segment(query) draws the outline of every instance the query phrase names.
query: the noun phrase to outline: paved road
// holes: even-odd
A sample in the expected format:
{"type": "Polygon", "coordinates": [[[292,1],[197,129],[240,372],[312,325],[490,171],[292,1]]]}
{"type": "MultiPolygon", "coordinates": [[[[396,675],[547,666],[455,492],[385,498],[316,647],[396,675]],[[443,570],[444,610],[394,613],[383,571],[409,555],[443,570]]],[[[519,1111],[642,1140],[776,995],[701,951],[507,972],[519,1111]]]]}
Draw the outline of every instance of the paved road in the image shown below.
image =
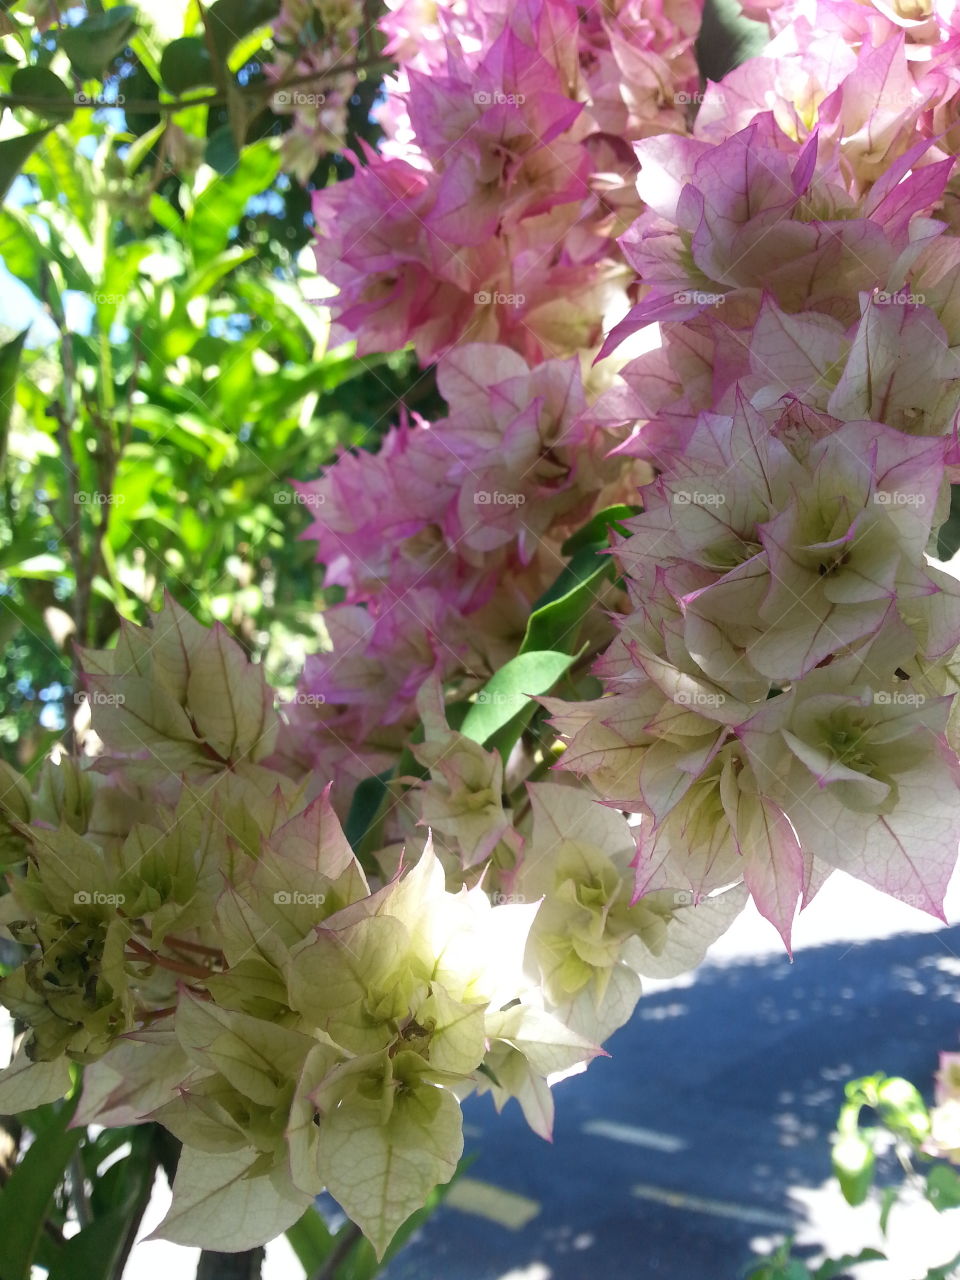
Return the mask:
{"type": "MultiPolygon", "coordinates": [[[[633,1020],[607,1046],[613,1056],[557,1087],[558,1120],[552,1149],[529,1131],[514,1103],[498,1119],[487,1098],[467,1103],[468,1151],[478,1153],[468,1177],[512,1194],[505,1197],[468,1183],[459,1208],[443,1208],[385,1274],[388,1280],[717,1280],[737,1280],[752,1253],[751,1244],[794,1231],[812,1247],[824,1243],[836,1253],[867,1243],[875,1212],[848,1210],[831,1184],[827,1136],[833,1127],[845,1079],[879,1069],[929,1085],[940,1048],[960,1047],[960,927],[854,941],[849,939],[893,929],[930,928],[918,914],[893,904],[892,915],[879,897],[847,884],[819,912],[790,965],[765,922],[747,918],[691,981],[662,985],[642,999],[633,1020]],[[510,1229],[482,1215],[487,1213],[530,1220],[510,1229]]],[[[960,1250],[958,1214],[940,1219],[922,1204],[893,1213],[891,1253],[900,1260],[859,1269],[864,1280],[919,1280],[928,1264],[941,1263],[960,1250]]]]}

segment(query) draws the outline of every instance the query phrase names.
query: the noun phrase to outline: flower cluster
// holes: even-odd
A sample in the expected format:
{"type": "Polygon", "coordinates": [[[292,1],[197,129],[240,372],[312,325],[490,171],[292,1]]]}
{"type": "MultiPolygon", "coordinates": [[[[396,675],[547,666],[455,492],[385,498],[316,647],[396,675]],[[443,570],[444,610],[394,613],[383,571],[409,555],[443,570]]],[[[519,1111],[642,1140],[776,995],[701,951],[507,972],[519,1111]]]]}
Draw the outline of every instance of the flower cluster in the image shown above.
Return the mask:
{"type": "Polygon", "coordinates": [[[169,599],[148,630],[124,624],[117,649],[83,654],[94,725],[104,748],[93,770],[48,762],[36,792],[11,774],[4,804],[5,860],[16,869],[0,905],[0,928],[24,949],[24,961],[0,981],[0,1001],[29,1028],[13,1063],[0,1077],[0,1105],[12,1112],[61,1096],[69,1087],[71,1063],[86,1067],[78,1122],[119,1125],[159,1121],[184,1143],[163,1235],[175,1241],[231,1250],[249,1248],[290,1227],[325,1187],[382,1253],[398,1227],[455,1168],[463,1147],[459,1103],[471,1091],[492,1092],[497,1107],[516,1097],[535,1130],[549,1138],[552,1124],[551,1078],[582,1068],[601,1051],[597,1042],[628,1017],[639,994],[639,974],[677,972],[695,963],[744,903],[736,889],[704,911],[670,891],[631,903],[629,827],[612,813],[602,833],[589,797],[555,784],[532,784],[525,814],[503,808],[501,758],[446,726],[440,682],[420,698],[426,736],[413,750],[422,772],[411,800],[444,840],[442,863],[429,836],[409,839],[391,868],[389,849],[380,851],[371,880],[344,834],[327,785],[319,794],[310,774],[296,782],[268,765],[278,723],[262,673],[220,629],[205,631],[169,599]],[[455,871],[485,866],[501,847],[511,850],[510,893],[455,871]]]}
{"type": "Polygon", "coordinates": [[[340,151],[346,138],[348,105],[357,85],[357,63],[365,27],[364,10],[360,0],[284,0],[273,26],[275,60],[265,69],[268,78],[278,86],[270,101],[275,113],[293,118],[291,128],[283,135],[282,154],[284,168],[306,184],[323,153],[340,151]]]}
{"type": "Polygon", "coordinates": [[[760,910],[777,925],[787,942],[798,899],[808,901],[826,873],[836,867],[938,914],[960,840],[959,770],[945,737],[952,682],[948,664],[960,641],[960,596],[955,579],[925,563],[924,552],[943,483],[946,440],[906,436],[877,422],[843,423],[778,407],[761,412],[740,395],[734,415],[703,414],[690,436],[682,462],[643,490],[644,509],[615,548],[635,609],[619,622],[619,636],[596,666],[606,697],[572,707],[551,699],[556,724],[569,743],[562,764],[592,779],[601,796],[643,815],[636,862],[638,891],[681,882],[699,896],[743,877],[760,910]]]}
{"type": "Polygon", "coordinates": [[[577,7],[553,0],[518,7],[496,3],[431,8],[402,4],[381,22],[400,64],[380,119],[389,137],[381,153],[358,157],[355,177],[315,195],[318,270],[341,290],[334,306],[339,335],[356,337],[360,353],[394,349],[412,340],[422,361],[433,359],[461,340],[503,343],[532,360],[565,355],[598,343],[604,323],[625,308],[628,275],[615,240],[639,212],[631,139],[664,132],[684,133],[697,77],[691,48],[699,23],[699,5],[683,0],[641,6],[636,0],[591,9],[583,19],[577,7]]]}
{"type": "Polygon", "coordinates": [[[149,631],[125,626],[118,650],[85,656],[95,724],[107,750],[85,788],[52,764],[35,798],[19,784],[5,815],[23,868],[0,903],[0,921],[27,950],[24,962],[0,982],[2,1004],[31,1028],[13,1065],[0,1079],[2,1106],[13,1111],[61,1095],[69,1085],[69,1062],[87,1064],[80,1117],[87,1122],[122,1124],[158,1120],[184,1142],[166,1237],[235,1250],[250,1247],[291,1226],[325,1185],[382,1253],[398,1225],[454,1170],[462,1148],[458,1099],[476,1087],[487,1058],[513,1064],[497,1085],[502,1099],[524,1089],[543,1094],[546,1075],[588,1061],[599,1049],[545,1010],[536,983],[524,977],[523,954],[537,904],[492,903],[482,888],[450,894],[430,842],[402,873],[371,887],[332,810],[328,787],[317,796],[261,764],[275,726],[265,721],[263,676],[220,631],[206,632],[170,601],[149,631]],[[237,1215],[233,1209],[256,1179],[257,1214],[237,1215]],[[109,685],[114,700],[91,696],[109,685]]]}
{"type": "MultiPolygon", "coordinates": [[[[219,1249],[244,1249],[287,1227],[326,1186],[382,1252],[399,1225],[455,1167],[462,1145],[458,1101],[473,1090],[518,1101],[536,1132],[551,1133],[551,1083],[584,1067],[631,1014],[644,981],[693,969],[750,897],[789,943],[794,913],[837,868],[938,915],[960,841],[960,586],[932,560],[958,468],[960,250],[953,171],[956,21],[948,3],[924,11],[840,0],[752,4],[775,34],[768,50],[699,94],[692,50],[700,13],[688,0],[618,0],[583,11],[563,0],[396,0],[379,24],[399,68],[378,111],[386,138],[349,179],[315,196],[318,266],[335,288],[335,332],[367,352],[414,345],[448,407],[436,421],[404,414],[375,451],[345,451],[299,489],[330,592],[323,645],[278,713],[272,690],[220,627],[207,633],[169,600],[148,633],[124,624],[115,650],[82,655],[100,755],[45,768],[36,790],[11,774],[0,807],[0,855],[10,872],[0,926],[25,949],[23,963],[0,982],[0,1000],[29,1028],[13,1067],[0,1077],[0,1111],[62,1095],[72,1062],[87,1066],[80,1118],[105,1125],[159,1119],[186,1144],[165,1235],[219,1249]]],[[[290,39],[319,17],[350,46],[361,17],[350,7],[285,8],[290,39]]],[[[343,124],[298,115],[299,172],[343,124]]]]}
{"type": "MultiPolygon", "coordinates": [[[[408,729],[417,721],[416,694],[430,674],[464,679],[467,690],[481,686],[516,650],[532,608],[564,568],[563,541],[600,508],[632,498],[638,482],[651,474],[645,464],[607,456],[623,436],[597,426],[590,417],[578,359],[547,360],[531,368],[517,353],[497,344],[474,343],[457,347],[437,367],[438,387],[449,404],[449,416],[436,422],[406,421],[387,433],[377,454],[344,452],[318,480],[299,485],[304,504],[315,516],[304,536],[317,542],[317,557],[326,567],[326,584],[342,588],[346,599],[323,613],[331,648],[308,659],[282,748],[330,776],[354,779],[356,757],[345,757],[343,746],[365,759],[371,736],[398,724],[408,729]]],[[[601,614],[590,624],[601,637],[612,634],[601,614]]],[[[597,601],[617,594],[610,583],[597,601]]]]}

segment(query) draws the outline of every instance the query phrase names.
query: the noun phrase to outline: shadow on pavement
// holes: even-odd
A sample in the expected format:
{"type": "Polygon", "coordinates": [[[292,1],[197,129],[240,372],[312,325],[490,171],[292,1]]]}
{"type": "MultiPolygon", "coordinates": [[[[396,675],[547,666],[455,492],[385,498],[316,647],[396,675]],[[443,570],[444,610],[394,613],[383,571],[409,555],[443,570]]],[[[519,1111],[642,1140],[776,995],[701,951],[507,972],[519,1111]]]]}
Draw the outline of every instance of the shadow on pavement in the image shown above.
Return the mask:
{"type": "Polygon", "coordinates": [[[497,1118],[487,1098],[466,1103],[467,1151],[479,1154],[467,1176],[539,1202],[539,1212],[519,1231],[461,1209],[443,1207],[385,1273],[387,1280],[699,1280],[737,1280],[753,1252],[749,1241],[800,1225],[790,1186],[818,1186],[830,1177],[828,1141],[848,1078],[880,1070],[910,1078],[929,1096],[939,1050],[960,1048],[960,926],[935,932],[806,949],[792,965],[786,957],[737,960],[701,967],[692,986],[670,988],[643,997],[632,1020],[606,1045],[612,1056],[556,1088],[557,1122],[552,1148],[528,1130],[514,1102],[497,1118]]]}

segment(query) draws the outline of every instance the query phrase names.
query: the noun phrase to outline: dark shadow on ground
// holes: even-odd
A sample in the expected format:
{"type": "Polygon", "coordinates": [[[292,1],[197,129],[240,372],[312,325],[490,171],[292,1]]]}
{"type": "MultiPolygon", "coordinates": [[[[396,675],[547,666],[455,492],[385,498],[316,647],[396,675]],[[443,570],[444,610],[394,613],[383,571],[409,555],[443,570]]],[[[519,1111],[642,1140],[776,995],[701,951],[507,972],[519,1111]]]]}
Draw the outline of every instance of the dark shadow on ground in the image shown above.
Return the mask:
{"type": "Polygon", "coordinates": [[[514,1102],[497,1118],[487,1098],[466,1103],[467,1151],[478,1153],[469,1175],[539,1201],[542,1210],[518,1232],[453,1208],[442,1208],[384,1275],[389,1280],[557,1280],[737,1280],[751,1255],[750,1240],[797,1221],[787,1190],[792,1186],[818,1186],[830,1176],[828,1141],[848,1078],[881,1070],[910,1078],[928,1095],[940,1048],[960,1048],[960,926],[932,933],[853,944],[827,945],[799,953],[792,966],[785,956],[703,967],[693,986],[643,996],[632,1021],[606,1045],[612,1056],[556,1088],[557,1122],[552,1148],[530,1132],[514,1102]],[[756,1222],[721,1216],[722,1207],[700,1213],[634,1195],[638,1185],[753,1209],[756,1222]],[[681,1151],[655,1150],[583,1131],[596,1120],[639,1128],[684,1141],[681,1151]]]}

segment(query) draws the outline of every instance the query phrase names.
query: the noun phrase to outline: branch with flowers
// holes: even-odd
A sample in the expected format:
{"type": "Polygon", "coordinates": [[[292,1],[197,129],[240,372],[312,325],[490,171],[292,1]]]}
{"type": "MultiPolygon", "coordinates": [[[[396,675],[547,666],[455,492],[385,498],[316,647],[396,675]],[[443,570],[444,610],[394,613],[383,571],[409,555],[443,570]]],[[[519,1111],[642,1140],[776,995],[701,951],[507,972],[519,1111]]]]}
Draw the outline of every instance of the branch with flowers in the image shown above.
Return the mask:
{"type": "MultiPolygon", "coordinates": [[[[376,111],[384,141],[353,156],[355,175],[313,195],[318,270],[333,285],[334,340],[355,340],[360,355],[412,347],[435,372],[445,416],[402,416],[375,452],[347,450],[298,491],[334,603],[322,614],[329,645],[307,660],[294,699],[279,708],[262,672],[219,627],[207,632],[170,598],[147,629],[124,624],[115,648],[80,654],[99,755],[46,767],[37,790],[11,774],[2,806],[10,875],[0,920],[23,960],[0,984],[0,1000],[27,1029],[14,1064],[0,1076],[0,1111],[63,1097],[73,1064],[84,1065],[81,1124],[159,1123],[184,1143],[164,1237],[221,1251],[252,1249],[293,1226],[326,1188],[382,1256],[397,1230],[454,1171],[462,1153],[461,1100],[475,1092],[518,1102],[535,1132],[550,1137],[555,1081],[585,1068],[634,1010],[644,981],[692,970],[751,898],[790,948],[793,919],[837,869],[940,918],[960,839],[957,693],[960,586],[937,561],[956,476],[960,381],[952,9],[919,17],[845,1],[821,5],[829,36],[791,4],[756,9],[774,37],[765,52],[702,90],[693,51],[701,13],[686,0],[580,8],[560,0],[490,3],[390,8],[377,26],[398,66],[376,111]]],[[[285,163],[305,176],[343,121],[298,116],[285,163]]],[[[275,74],[314,74],[281,50],[275,74]]]]}

